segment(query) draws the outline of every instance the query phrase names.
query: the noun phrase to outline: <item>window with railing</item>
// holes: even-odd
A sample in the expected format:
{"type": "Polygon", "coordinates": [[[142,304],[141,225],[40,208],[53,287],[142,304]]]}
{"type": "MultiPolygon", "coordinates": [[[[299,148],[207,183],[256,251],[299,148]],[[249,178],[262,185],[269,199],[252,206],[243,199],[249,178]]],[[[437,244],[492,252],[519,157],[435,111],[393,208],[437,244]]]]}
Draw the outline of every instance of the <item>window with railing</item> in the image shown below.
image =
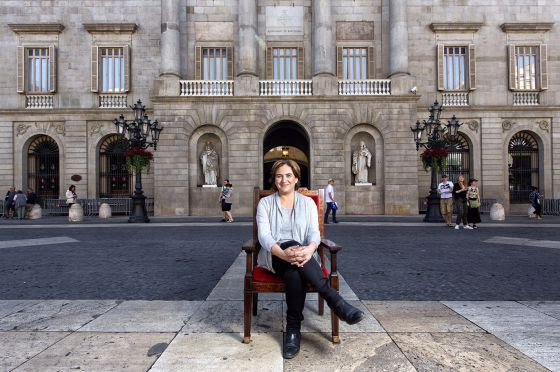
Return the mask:
{"type": "Polygon", "coordinates": [[[49,85],[50,83],[50,67],[49,48],[26,48],[27,66],[27,85],[26,89],[27,93],[46,93],[50,91],[49,85]]]}
{"type": "Polygon", "coordinates": [[[99,108],[122,108],[127,107],[127,94],[130,90],[130,57],[131,49],[128,44],[123,46],[92,46],[91,51],[91,91],[99,93],[99,108]]]}
{"type": "Polygon", "coordinates": [[[367,48],[343,48],[342,55],[342,80],[363,80],[367,79],[367,75],[368,53],[367,48]]]}
{"type": "Polygon", "coordinates": [[[297,48],[272,48],[273,79],[274,80],[298,80],[298,72],[297,65],[298,55],[297,48]]]}
{"type": "Polygon", "coordinates": [[[202,80],[228,80],[231,78],[228,74],[228,69],[226,48],[202,48],[202,80]]]}
{"type": "Polygon", "coordinates": [[[476,88],[476,68],[475,47],[473,44],[467,45],[450,45],[438,44],[437,49],[437,89],[442,92],[442,104],[445,106],[469,106],[470,96],[469,92],[476,88]]]}
{"type": "Polygon", "coordinates": [[[537,53],[538,47],[534,46],[517,46],[514,48],[513,65],[513,71],[512,75],[513,79],[512,83],[515,90],[537,90],[537,53]]]}
{"type": "Polygon", "coordinates": [[[122,47],[106,47],[100,48],[101,66],[101,81],[102,93],[125,93],[125,70],[124,51],[122,47]]]}
{"type": "Polygon", "coordinates": [[[445,47],[444,51],[443,68],[444,72],[443,76],[444,80],[444,91],[462,90],[461,91],[466,89],[466,66],[465,62],[466,54],[466,47],[445,47]]]}

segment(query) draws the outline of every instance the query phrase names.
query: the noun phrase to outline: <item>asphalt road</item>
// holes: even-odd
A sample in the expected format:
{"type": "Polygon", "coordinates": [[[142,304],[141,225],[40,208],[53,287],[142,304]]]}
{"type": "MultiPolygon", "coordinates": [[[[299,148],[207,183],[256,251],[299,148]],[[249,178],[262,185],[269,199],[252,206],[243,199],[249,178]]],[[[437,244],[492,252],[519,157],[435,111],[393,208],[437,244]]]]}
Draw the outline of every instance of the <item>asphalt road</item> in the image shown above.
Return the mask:
{"type": "MultiPolygon", "coordinates": [[[[87,299],[204,300],[240,252],[241,243],[251,235],[251,227],[232,224],[216,226],[139,228],[126,225],[116,228],[97,227],[62,229],[50,227],[38,229],[0,229],[0,241],[53,237],[70,237],[80,242],[0,249],[0,299],[87,299]]],[[[327,237],[344,246],[339,258],[339,270],[360,299],[393,300],[560,300],[560,249],[488,243],[483,242],[495,236],[517,237],[560,241],[560,225],[554,228],[484,227],[474,231],[457,231],[442,227],[411,227],[347,226],[341,225],[327,225],[327,237]]]]}

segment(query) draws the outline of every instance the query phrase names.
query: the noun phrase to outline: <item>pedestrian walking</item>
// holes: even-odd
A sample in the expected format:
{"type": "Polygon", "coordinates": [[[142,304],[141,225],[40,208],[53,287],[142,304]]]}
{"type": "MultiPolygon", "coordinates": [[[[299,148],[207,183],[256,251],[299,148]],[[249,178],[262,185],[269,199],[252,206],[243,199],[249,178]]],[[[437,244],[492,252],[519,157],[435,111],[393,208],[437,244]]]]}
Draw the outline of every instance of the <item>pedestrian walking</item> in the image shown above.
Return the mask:
{"type": "Polygon", "coordinates": [[[454,202],[457,207],[457,213],[455,229],[459,229],[461,223],[464,229],[472,229],[468,224],[468,216],[467,193],[468,187],[466,183],[465,179],[463,175],[459,175],[458,182],[454,184],[453,191],[454,202]]]}
{"type": "Polygon", "coordinates": [[[256,217],[259,242],[261,246],[258,257],[258,264],[281,277],[285,285],[285,297],[287,305],[286,320],[286,332],[283,344],[283,357],[287,359],[295,357],[300,349],[301,334],[300,330],[308,285],[311,284],[339,318],[350,324],[359,323],[364,317],[364,313],[343,299],[340,294],[329,285],[329,279],[325,277],[321,269],[316,251],[320,241],[320,235],[317,211],[317,207],[312,199],[296,192],[300,177],[300,167],[295,161],[287,159],[277,161],[273,164],[271,175],[273,194],[263,198],[258,202],[256,217]]]}
{"type": "Polygon", "coordinates": [[[224,222],[229,222],[229,223],[233,222],[233,218],[231,213],[232,201],[233,189],[231,184],[228,179],[225,179],[220,193],[219,202],[221,205],[221,209],[224,214],[224,216],[221,221],[224,222]]]}
{"type": "Polygon", "coordinates": [[[332,211],[332,217],[333,223],[338,223],[336,216],[336,212],[338,208],[337,204],[334,197],[334,188],[335,180],[331,178],[328,180],[328,184],[325,191],[325,199],[327,208],[325,214],[324,219],[324,223],[328,225],[328,218],[331,211],[332,211]]]}
{"type": "Polygon", "coordinates": [[[20,220],[25,218],[27,199],[26,195],[20,190],[19,189],[14,197],[14,202],[15,208],[17,211],[17,218],[20,220]]]}
{"type": "Polygon", "coordinates": [[[467,218],[470,226],[475,229],[479,227],[476,224],[481,222],[480,213],[480,194],[478,186],[478,179],[471,179],[469,182],[469,186],[467,190],[468,213],[467,218]]]}
{"type": "Polygon", "coordinates": [[[440,196],[440,210],[443,217],[448,227],[452,227],[453,198],[453,188],[454,186],[452,182],[448,180],[448,176],[444,174],[442,177],[442,181],[443,182],[439,183],[437,191],[440,196]]]}
{"type": "Polygon", "coordinates": [[[27,196],[26,215],[29,215],[34,205],[36,204],[37,200],[37,196],[33,189],[32,188],[28,188],[27,191],[27,196]]]}
{"type": "Polygon", "coordinates": [[[542,213],[541,196],[539,192],[537,187],[533,186],[531,188],[532,191],[529,195],[529,200],[534,209],[534,213],[537,218],[538,219],[542,219],[542,213]]]}
{"type": "Polygon", "coordinates": [[[70,185],[68,190],[67,190],[65,195],[66,197],[66,202],[69,208],[74,204],[76,203],[77,199],[76,189],[75,185],[70,185]]]}
{"type": "Polygon", "coordinates": [[[14,186],[10,187],[6,194],[4,201],[4,218],[13,218],[15,214],[14,198],[16,194],[16,193],[14,186]]]}

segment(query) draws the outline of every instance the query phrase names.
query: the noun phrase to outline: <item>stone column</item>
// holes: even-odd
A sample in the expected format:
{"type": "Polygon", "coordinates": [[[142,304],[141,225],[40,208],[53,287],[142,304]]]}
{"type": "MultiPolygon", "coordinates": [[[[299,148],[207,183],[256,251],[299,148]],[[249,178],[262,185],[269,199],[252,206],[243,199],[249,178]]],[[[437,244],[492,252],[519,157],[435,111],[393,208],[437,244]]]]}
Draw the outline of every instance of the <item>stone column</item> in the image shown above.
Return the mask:
{"type": "Polygon", "coordinates": [[[407,10],[407,0],[389,0],[389,76],[391,79],[392,94],[409,94],[413,84],[413,80],[410,76],[408,66],[408,47],[407,10]]]}
{"type": "Polygon", "coordinates": [[[180,24],[180,0],[161,0],[161,21],[160,70],[160,78],[156,83],[156,91],[158,95],[179,95],[179,83],[181,67],[180,36],[179,26],[180,24]]]}
{"type": "Polygon", "coordinates": [[[239,14],[238,18],[239,26],[239,50],[236,54],[238,61],[239,71],[238,71],[234,89],[235,95],[249,96],[258,95],[259,80],[257,70],[257,7],[256,0],[239,0],[239,14]]]}
{"type": "Polygon", "coordinates": [[[336,55],[334,31],[331,9],[331,0],[313,0],[312,17],[313,39],[313,95],[337,95],[336,63],[336,55]]]}

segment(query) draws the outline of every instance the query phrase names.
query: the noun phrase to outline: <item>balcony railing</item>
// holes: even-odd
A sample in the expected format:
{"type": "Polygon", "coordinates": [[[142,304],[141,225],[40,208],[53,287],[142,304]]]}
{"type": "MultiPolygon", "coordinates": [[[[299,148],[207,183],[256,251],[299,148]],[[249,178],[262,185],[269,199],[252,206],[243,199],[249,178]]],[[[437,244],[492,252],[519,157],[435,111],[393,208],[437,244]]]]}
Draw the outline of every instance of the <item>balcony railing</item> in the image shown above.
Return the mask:
{"type": "Polygon", "coordinates": [[[391,95],[391,81],[388,79],[377,79],[375,80],[371,79],[369,80],[339,80],[338,85],[338,91],[339,95],[391,95]]]}
{"type": "Polygon", "coordinates": [[[53,95],[26,95],[26,108],[33,109],[52,109],[53,107],[53,95]]]}
{"type": "Polygon", "coordinates": [[[233,89],[234,81],[232,80],[215,81],[197,80],[180,80],[180,96],[233,96],[233,89]]]}
{"type": "Polygon", "coordinates": [[[312,95],[312,80],[263,80],[259,82],[260,92],[260,96],[308,96],[312,95]]]}
{"type": "Polygon", "coordinates": [[[104,94],[99,96],[99,108],[127,108],[127,94],[104,94]]]}
{"type": "Polygon", "coordinates": [[[467,92],[448,92],[442,94],[442,105],[445,106],[469,106],[469,93],[467,92]]]}
{"type": "Polygon", "coordinates": [[[513,105],[516,106],[530,106],[539,105],[539,92],[514,92],[513,95],[513,105]]]}

